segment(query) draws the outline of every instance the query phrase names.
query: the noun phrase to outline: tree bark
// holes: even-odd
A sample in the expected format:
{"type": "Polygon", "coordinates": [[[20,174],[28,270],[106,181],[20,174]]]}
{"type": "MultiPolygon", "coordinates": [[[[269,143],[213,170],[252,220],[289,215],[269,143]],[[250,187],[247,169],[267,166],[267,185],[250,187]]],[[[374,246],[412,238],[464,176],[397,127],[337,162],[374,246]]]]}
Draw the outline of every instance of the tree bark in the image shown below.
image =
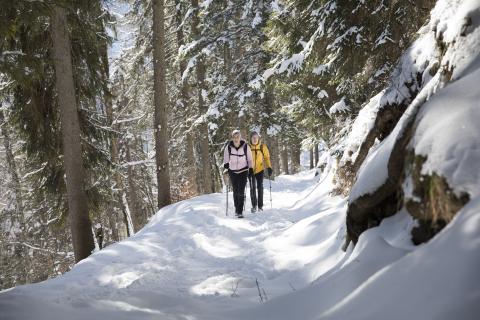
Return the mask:
{"type": "MultiPolygon", "coordinates": [[[[200,153],[202,170],[201,189],[201,193],[210,193],[215,192],[212,177],[212,172],[210,155],[208,126],[206,122],[204,120],[199,126],[199,131],[200,153]]],[[[198,88],[197,96],[198,100],[198,110],[201,115],[205,114],[207,110],[204,101],[203,94],[205,90],[205,65],[200,53],[197,58],[196,67],[196,76],[198,88]]],[[[193,10],[192,23],[192,32],[195,39],[200,39],[199,22],[199,12],[198,0],[191,0],[191,5],[193,10]]]]}
{"type": "Polygon", "coordinates": [[[281,174],[280,157],[280,151],[278,143],[278,136],[273,136],[272,138],[273,144],[272,142],[271,160],[274,172],[274,175],[277,176],[281,174]]]}
{"type": "Polygon", "coordinates": [[[291,150],[291,159],[292,164],[291,173],[297,173],[300,171],[301,167],[301,152],[300,143],[296,141],[295,141],[290,150],[291,150]]]}
{"type": "MultiPolygon", "coordinates": [[[[133,224],[134,230],[139,230],[145,226],[147,219],[146,215],[140,207],[140,202],[138,198],[137,193],[135,186],[136,177],[135,176],[134,170],[132,165],[128,165],[127,172],[128,191],[127,198],[132,215],[133,224]]],[[[130,144],[127,140],[126,145],[126,160],[129,164],[132,161],[130,144]]]]}
{"type": "MultiPolygon", "coordinates": [[[[116,198],[116,204],[112,205],[111,209],[113,214],[108,214],[109,224],[112,231],[112,237],[115,242],[120,240],[117,223],[120,217],[117,210],[120,209],[127,233],[127,237],[132,236],[131,231],[128,225],[127,210],[122,200],[122,194],[124,191],[124,184],[118,167],[120,162],[119,157],[119,142],[117,136],[116,129],[113,123],[113,107],[112,94],[106,87],[105,92],[105,111],[107,124],[110,129],[109,135],[110,145],[110,153],[111,163],[115,166],[114,179],[116,187],[112,189],[113,194],[113,198],[116,198]]],[[[107,50],[107,45],[103,43],[102,47],[105,81],[108,81],[109,77],[109,70],[107,50]]],[[[123,77],[120,81],[120,85],[123,86],[123,77]]],[[[121,100],[120,105],[122,106],[125,104],[121,100]]]]}
{"type": "Polygon", "coordinates": [[[309,153],[309,159],[310,163],[309,164],[309,168],[312,169],[314,168],[314,152],[313,148],[310,148],[309,153]]]}
{"type": "MultiPolygon", "coordinates": [[[[187,80],[182,81],[183,74],[187,67],[186,61],[182,59],[179,64],[180,69],[181,91],[180,99],[185,115],[185,120],[183,124],[183,129],[185,133],[185,162],[187,174],[188,188],[189,193],[191,196],[198,194],[198,188],[196,176],[194,150],[194,140],[192,127],[192,123],[190,120],[192,113],[192,104],[190,98],[190,87],[187,80]]],[[[176,14],[177,33],[176,31],[177,42],[179,47],[185,44],[182,22],[183,18],[182,11],[177,9],[176,14]]],[[[175,3],[177,8],[180,8],[181,4],[181,0],[176,0],[175,3]]]]}
{"type": "Polygon", "coordinates": [[[316,167],[318,165],[319,159],[319,152],[318,143],[315,143],[314,150],[314,166],[316,167]]]}
{"type": "Polygon", "coordinates": [[[157,197],[157,207],[159,209],[171,203],[168,151],[167,142],[168,144],[167,125],[167,113],[166,108],[167,104],[166,81],[165,43],[164,8],[164,0],[153,0],[153,48],[154,82],[154,100],[155,106],[154,127],[155,137],[156,159],[156,169],[158,196],[157,197]]]}
{"type": "Polygon", "coordinates": [[[84,187],[84,170],[82,158],[81,133],[80,129],[78,112],[77,108],[72,66],[71,49],[70,39],[67,28],[67,19],[65,9],[58,6],[53,8],[52,24],[53,56],[56,78],[56,88],[60,110],[63,144],[64,162],[70,226],[72,234],[72,238],[75,260],[77,262],[89,256],[94,249],[94,242],[88,208],[87,199],[84,187]]]}
{"type": "MultiPolygon", "coordinates": [[[[120,173],[118,170],[119,159],[118,142],[115,131],[113,133],[113,109],[111,99],[109,102],[107,97],[106,106],[106,113],[107,123],[111,130],[110,135],[110,156],[112,164],[118,168],[115,169],[114,178],[116,187],[112,191],[117,199],[117,206],[122,212],[123,218],[126,228],[127,232],[127,236],[131,236],[128,226],[126,216],[126,210],[123,205],[122,196],[123,188],[124,188],[120,173]]],[[[110,214],[109,219],[114,220],[109,223],[116,228],[112,232],[113,237],[115,241],[119,241],[119,237],[117,227],[117,215],[116,213],[112,216],[110,214]]]]}
{"type": "Polygon", "coordinates": [[[284,143],[284,145],[282,147],[281,153],[281,157],[282,173],[285,174],[289,174],[288,159],[288,150],[284,143]]]}

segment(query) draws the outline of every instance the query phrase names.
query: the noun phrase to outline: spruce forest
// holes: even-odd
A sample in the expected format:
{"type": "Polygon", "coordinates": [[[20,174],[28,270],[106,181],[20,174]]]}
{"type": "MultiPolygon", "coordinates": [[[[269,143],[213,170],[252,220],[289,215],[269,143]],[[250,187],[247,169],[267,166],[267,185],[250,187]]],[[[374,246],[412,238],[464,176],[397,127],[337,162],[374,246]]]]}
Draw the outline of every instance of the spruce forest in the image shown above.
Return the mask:
{"type": "Polygon", "coordinates": [[[480,78],[480,0],[0,0],[0,319],[238,319],[315,320],[436,319],[476,320],[480,311],[480,78]]]}

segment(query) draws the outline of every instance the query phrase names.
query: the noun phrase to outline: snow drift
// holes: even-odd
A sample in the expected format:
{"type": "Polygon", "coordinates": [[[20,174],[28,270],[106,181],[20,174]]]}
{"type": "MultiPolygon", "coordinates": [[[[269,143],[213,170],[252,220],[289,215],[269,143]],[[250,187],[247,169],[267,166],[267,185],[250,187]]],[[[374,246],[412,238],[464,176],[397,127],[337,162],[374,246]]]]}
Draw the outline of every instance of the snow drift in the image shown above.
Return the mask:
{"type": "Polygon", "coordinates": [[[475,319],[480,295],[480,285],[476,274],[480,259],[480,221],[478,201],[470,203],[440,235],[427,244],[418,247],[412,246],[409,233],[415,222],[404,210],[383,221],[381,225],[362,234],[356,246],[350,246],[346,252],[341,250],[345,232],[345,198],[331,196],[333,169],[317,177],[312,170],[295,176],[281,176],[273,185],[274,208],[257,215],[248,215],[244,221],[223,215],[224,196],[220,194],[202,196],[175,204],[160,210],[147,226],[131,238],[97,252],[64,275],[41,283],[17,287],[0,293],[1,319],[83,319],[87,318],[120,319],[388,319],[420,318],[431,319],[452,319],[452,315],[460,315],[459,319],[475,319]],[[259,290],[264,298],[260,302],[259,290]]]}

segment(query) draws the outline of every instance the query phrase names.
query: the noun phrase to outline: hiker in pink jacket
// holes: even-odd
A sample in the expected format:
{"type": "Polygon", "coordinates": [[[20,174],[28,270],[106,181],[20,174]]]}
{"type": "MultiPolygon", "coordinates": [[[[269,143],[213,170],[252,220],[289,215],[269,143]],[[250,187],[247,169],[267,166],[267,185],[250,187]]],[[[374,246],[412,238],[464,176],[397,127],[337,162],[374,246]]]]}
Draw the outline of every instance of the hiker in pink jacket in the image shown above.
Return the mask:
{"type": "Polygon", "coordinates": [[[245,195],[245,189],[248,176],[253,176],[253,162],[251,149],[246,141],[242,139],[241,134],[239,130],[234,130],[232,133],[232,140],[227,143],[224,150],[224,168],[228,170],[229,175],[233,191],[235,210],[236,217],[243,218],[243,214],[245,195]]]}

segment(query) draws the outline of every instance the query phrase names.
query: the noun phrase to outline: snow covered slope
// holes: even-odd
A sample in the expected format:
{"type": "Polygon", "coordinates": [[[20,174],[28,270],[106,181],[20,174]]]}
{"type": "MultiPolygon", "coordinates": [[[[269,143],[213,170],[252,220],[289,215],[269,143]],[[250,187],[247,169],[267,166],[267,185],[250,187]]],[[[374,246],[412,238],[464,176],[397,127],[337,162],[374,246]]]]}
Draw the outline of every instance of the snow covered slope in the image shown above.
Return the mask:
{"type": "MultiPolygon", "coordinates": [[[[333,266],[344,254],[339,250],[342,240],[344,218],[343,199],[327,197],[329,186],[325,176],[323,184],[317,184],[313,171],[301,175],[281,177],[272,184],[274,209],[266,209],[262,215],[248,215],[246,220],[233,219],[231,210],[229,218],[224,215],[225,196],[221,194],[206,195],[171,205],[159,211],[143,229],[131,238],[103,249],[77,265],[69,272],[57,278],[41,283],[23,286],[2,292],[0,298],[0,319],[83,319],[88,316],[96,319],[104,316],[108,319],[160,318],[179,319],[194,316],[203,319],[211,318],[210,313],[239,307],[255,306],[260,303],[255,279],[270,299],[307,286],[317,275],[317,269],[303,267],[310,263],[317,264],[322,255],[326,255],[333,266]]],[[[268,190],[266,190],[266,207],[270,207],[268,190]]]]}
{"type": "Polygon", "coordinates": [[[313,171],[307,171],[295,176],[281,176],[273,184],[273,209],[267,209],[263,214],[249,215],[243,221],[224,214],[225,197],[221,194],[206,195],[178,203],[160,210],[147,226],[131,238],[101,250],[79,264],[71,271],[57,278],[36,284],[18,287],[0,292],[0,319],[283,319],[474,319],[480,297],[477,268],[480,264],[480,226],[479,201],[471,202],[437,238],[427,244],[416,248],[411,244],[409,233],[413,224],[411,217],[403,211],[383,221],[381,225],[362,234],[356,248],[349,247],[346,253],[340,250],[344,240],[345,199],[328,196],[333,184],[331,171],[315,177],[313,171]],[[259,289],[264,301],[260,301],[259,289]]]}

